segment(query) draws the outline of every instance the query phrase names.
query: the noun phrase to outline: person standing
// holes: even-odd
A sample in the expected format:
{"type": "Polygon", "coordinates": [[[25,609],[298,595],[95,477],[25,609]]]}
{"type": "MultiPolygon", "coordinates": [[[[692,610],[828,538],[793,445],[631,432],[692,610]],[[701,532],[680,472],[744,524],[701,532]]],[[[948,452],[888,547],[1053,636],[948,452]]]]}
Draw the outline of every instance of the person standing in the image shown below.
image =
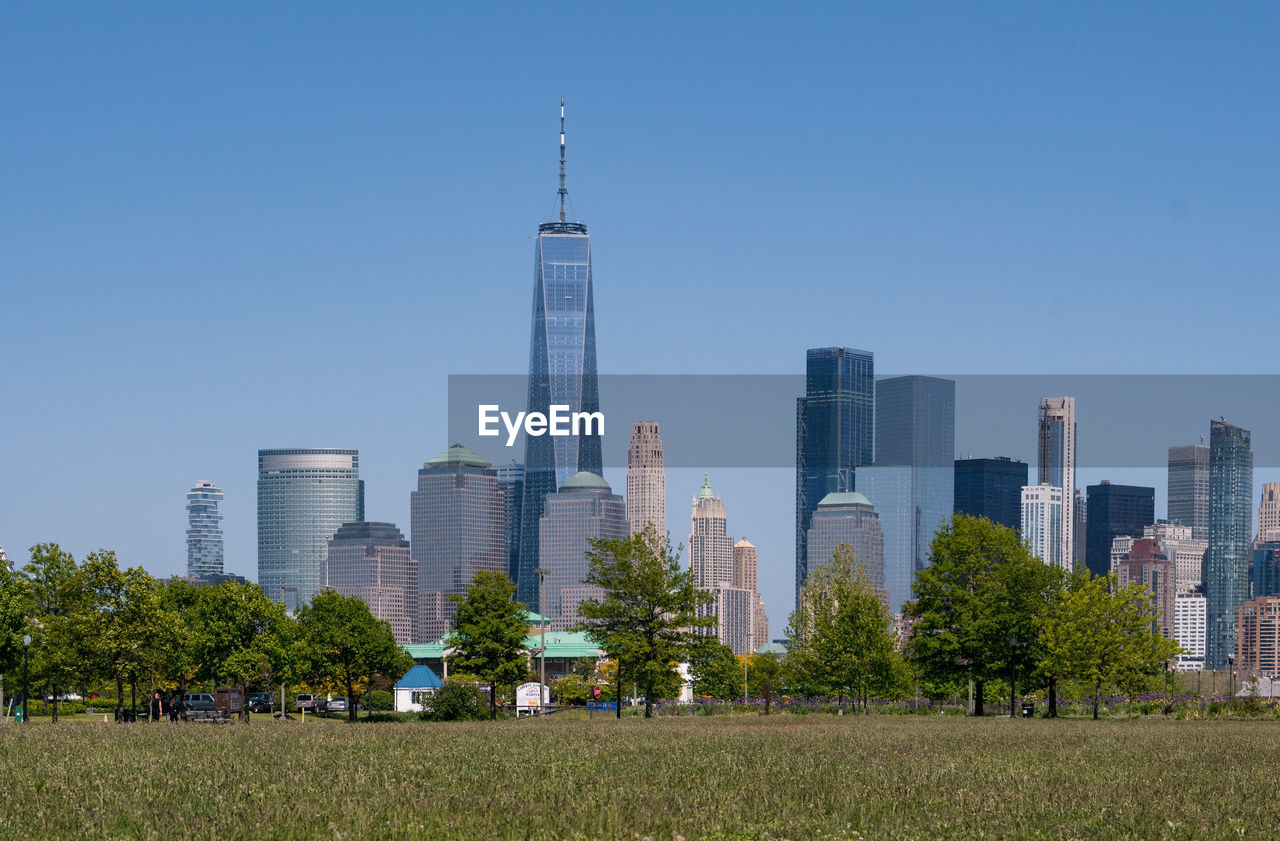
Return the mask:
{"type": "Polygon", "coordinates": [[[159,722],[164,712],[164,705],[159,692],[155,691],[149,705],[150,720],[152,723],[159,722]]]}

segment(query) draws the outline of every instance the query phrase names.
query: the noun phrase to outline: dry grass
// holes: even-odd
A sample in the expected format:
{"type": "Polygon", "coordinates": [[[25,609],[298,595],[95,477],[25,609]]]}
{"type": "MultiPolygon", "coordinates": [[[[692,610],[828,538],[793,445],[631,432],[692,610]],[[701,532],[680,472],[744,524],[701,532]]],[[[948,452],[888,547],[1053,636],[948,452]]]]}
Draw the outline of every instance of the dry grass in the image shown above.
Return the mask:
{"type": "Polygon", "coordinates": [[[1275,757],[1280,754],[1280,723],[1261,721],[1024,721],[902,717],[743,717],[653,720],[531,721],[466,724],[282,724],[258,717],[251,725],[0,726],[0,838],[35,838],[420,838],[425,839],[626,838],[922,838],[1280,838],[1280,801],[1275,796],[1275,757]]]}

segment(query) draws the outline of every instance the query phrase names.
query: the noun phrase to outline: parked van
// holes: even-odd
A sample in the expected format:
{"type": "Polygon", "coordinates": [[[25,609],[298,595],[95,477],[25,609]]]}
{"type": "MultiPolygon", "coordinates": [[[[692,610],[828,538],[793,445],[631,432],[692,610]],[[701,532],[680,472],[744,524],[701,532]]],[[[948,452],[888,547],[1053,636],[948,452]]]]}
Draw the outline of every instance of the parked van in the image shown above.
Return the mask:
{"type": "Polygon", "coordinates": [[[215,700],[213,695],[209,693],[188,693],[183,696],[184,711],[212,711],[215,707],[215,700]]]}

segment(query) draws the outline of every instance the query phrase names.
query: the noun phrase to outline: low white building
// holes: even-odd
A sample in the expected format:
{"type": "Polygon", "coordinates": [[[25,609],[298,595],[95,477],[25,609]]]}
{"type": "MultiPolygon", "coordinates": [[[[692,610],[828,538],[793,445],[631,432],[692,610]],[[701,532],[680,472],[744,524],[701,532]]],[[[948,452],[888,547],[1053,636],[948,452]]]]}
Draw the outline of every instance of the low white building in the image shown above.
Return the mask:
{"type": "Polygon", "coordinates": [[[395,712],[420,712],[428,699],[443,683],[431,668],[424,665],[414,665],[394,687],[395,712]]]}

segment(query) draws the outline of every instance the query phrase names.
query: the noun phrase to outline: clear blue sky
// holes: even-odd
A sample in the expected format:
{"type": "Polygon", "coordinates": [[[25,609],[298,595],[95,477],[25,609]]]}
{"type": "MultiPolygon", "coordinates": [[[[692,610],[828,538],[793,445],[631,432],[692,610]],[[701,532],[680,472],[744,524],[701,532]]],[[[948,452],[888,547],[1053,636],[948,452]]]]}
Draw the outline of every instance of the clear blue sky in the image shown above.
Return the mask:
{"type": "MultiPolygon", "coordinates": [[[[527,366],[532,245],[528,238],[555,204],[557,98],[569,99],[569,195],[593,234],[599,359],[605,373],[798,373],[806,346],[842,344],[874,350],[882,372],[1274,372],[1280,117],[1280,15],[1272,5],[837,4],[784,11],[775,4],[648,4],[627,13],[580,5],[225,4],[7,4],[0,16],[0,543],[18,560],[35,541],[56,540],[79,556],[102,545],[160,575],[184,569],[184,491],[198,479],[224,487],[228,569],[256,574],[255,468],[258,447],[358,446],[371,517],[406,525],[416,467],[445,446],[443,394],[448,373],[521,373],[527,366]]],[[[730,531],[759,545],[763,586],[777,637],[792,599],[794,478],[789,471],[725,471],[711,478],[730,510],[730,531]]],[[[680,539],[699,474],[672,473],[669,527],[680,539]]]]}

